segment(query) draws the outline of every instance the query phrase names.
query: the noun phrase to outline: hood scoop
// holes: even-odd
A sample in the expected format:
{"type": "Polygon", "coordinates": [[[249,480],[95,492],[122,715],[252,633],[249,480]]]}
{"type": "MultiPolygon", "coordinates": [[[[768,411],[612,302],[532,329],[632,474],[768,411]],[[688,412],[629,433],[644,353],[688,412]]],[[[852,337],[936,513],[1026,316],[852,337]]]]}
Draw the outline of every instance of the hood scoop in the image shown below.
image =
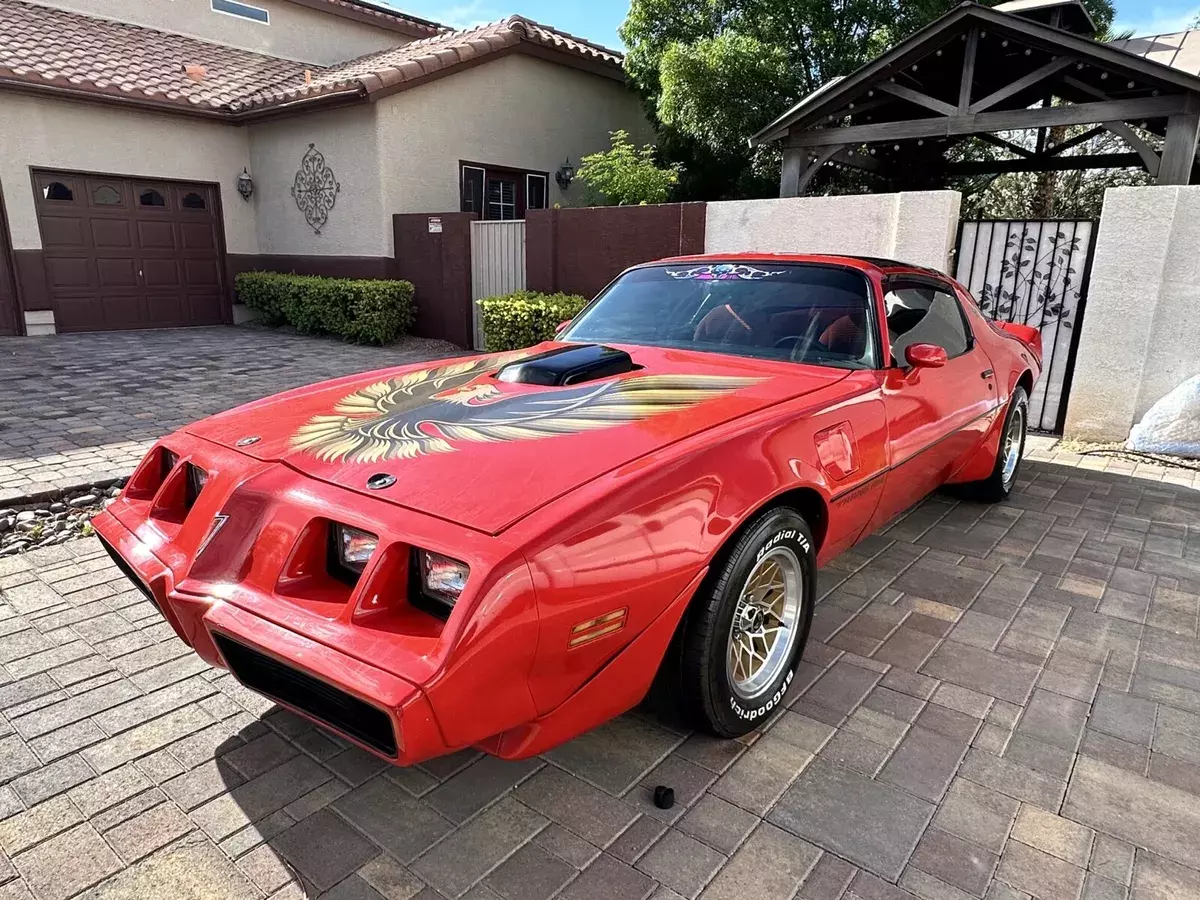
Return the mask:
{"type": "Polygon", "coordinates": [[[498,370],[495,377],[502,382],[551,386],[564,386],[582,383],[632,371],[641,367],[634,364],[629,354],[624,350],[593,344],[562,347],[508,364],[498,370]]]}

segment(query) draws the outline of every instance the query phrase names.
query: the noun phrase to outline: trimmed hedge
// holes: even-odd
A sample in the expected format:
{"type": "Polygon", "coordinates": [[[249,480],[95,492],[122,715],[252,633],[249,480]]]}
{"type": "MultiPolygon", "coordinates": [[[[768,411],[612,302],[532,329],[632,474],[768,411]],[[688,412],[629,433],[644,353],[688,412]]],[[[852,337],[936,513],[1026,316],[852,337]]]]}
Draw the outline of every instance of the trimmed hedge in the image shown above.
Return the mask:
{"type": "Polygon", "coordinates": [[[478,301],[487,352],[521,349],[555,337],[555,330],[560,323],[577,315],[589,301],[582,296],[559,293],[547,294],[529,291],[520,291],[507,295],[484,298],[478,301]]]}
{"type": "Polygon", "coordinates": [[[357,343],[388,344],[405,332],[415,321],[414,288],[409,281],[331,278],[256,271],[240,273],[235,280],[235,287],[239,298],[249,307],[259,312],[261,320],[270,325],[290,324],[303,333],[337,335],[357,343]]]}

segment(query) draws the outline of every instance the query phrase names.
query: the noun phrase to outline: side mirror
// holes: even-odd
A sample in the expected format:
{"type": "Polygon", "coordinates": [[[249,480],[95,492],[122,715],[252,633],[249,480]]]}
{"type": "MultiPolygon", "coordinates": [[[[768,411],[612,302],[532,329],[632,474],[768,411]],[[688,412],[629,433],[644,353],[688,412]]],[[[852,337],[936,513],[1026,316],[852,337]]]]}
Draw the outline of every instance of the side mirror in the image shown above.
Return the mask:
{"type": "Polygon", "coordinates": [[[571,323],[571,320],[567,320],[558,324],[555,329],[555,336],[559,335],[569,327],[571,323]]]}
{"type": "Polygon", "coordinates": [[[946,365],[948,357],[945,349],[937,345],[926,343],[917,343],[908,346],[905,351],[905,359],[909,366],[916,368],[939,368],[946,365]]]}

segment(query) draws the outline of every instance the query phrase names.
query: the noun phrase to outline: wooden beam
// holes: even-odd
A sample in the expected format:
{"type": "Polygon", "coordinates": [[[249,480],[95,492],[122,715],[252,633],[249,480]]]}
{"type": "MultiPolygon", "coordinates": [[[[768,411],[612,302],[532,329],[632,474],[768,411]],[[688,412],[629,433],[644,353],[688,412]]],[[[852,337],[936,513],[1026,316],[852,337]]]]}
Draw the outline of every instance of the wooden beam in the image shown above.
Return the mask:
{"type": "Polygon", "coordinates": [[[1160,185],[1186,185],[1190,183],[1190,178],[1200,136],[1200,113],[1191,112],[1171,116],[1168,122],[1161,161],[1156,183],[1160,185]]]}
{"type": "Polygon", "coordinates": [[[922,138],[931,138],[1038,128],[1045,126],[1087,124],[1117,120],[1150,118],[1178,115],[1188,108],[1188,96],[1180,94],[1165,96],[1016,110],[987,112],[965,116],[952,116],[803,131],[797,134],[788,134],[787,147],[810,147],[922,138]]]}
{"type": "Polygon", "coordinates": [[[961,74],[957,113],[963,115],[969,113],[979,38],[979,28],[971,27],[968,31],[964,49],[964,61],[961,74]]]}
{"type": "Polygon", "coordinates": [[[848,148],[842,148],[831,158],[837,162],[870,172],[879,172],[883,167],[879,160],[869,154],[854,152],[848,148]]]}
{"type": "Polygon", "coordinates": [[[1139,155],[1146,170],[1152,176],[1157,177],[1160,170],[1160,159],[1156,150],[1127,124],[1123,122],[1114,121],[1103,123],[1104,128],[1121,138],[1139,155]]]}
{"type": "Polygon", "coordinates": [[[803,149],[784,148],[781,167],[780,197],[782,198],[798,196],[799,182],[806,163],[808,154],[803,149]]]}
{"type": "Polygon", "coordinates": [[[980,134],[976,136],[981,140],[1007,150],[1025,158],[1031,158],[1035,155],[1032,151],[991,134],[980,134]]]}
{"type": "Polygon", "coordinates": [[[1097,126],[1066,140],[1047,151],[1046,155],[1055,155],[1060,154],[1093,138],[1100,134],[1106,129],[1102,126],[1097,126]]]}
{"type": "Polygon", "coordinates": [[[949,163],[946,168],[947,175],[972,176],[1021,172],[1039,172],[1110,168],[1141,168],[1142,160],[1136,152],[1125,153],[1091,154],[1068,156],[1045,156],[1029,159],[1018,159],[949,163]]]}
{"type": "Polygon", "coordinates": [[[957,114],[957,107],[952,104],[942,101],[916,90],[897,84],[889,82],[885,82],[878,85],[876,89],[947,116],[957,114]]]}
{"type": "Polygon", "coordinates": [[[1068,56],[1060,56],[1035,70],[995,91],[969,106],[969,113],[978,113],[988,109],[1013,96],[1038,84],[1075,62],[1075,58],[1068,56]]]}
{"type": "Polygon", "coordinates": [[[807,167],[801,175],[798,182],[796,196],[804,196],[811,182],[823,165],[836,155],[840,150],[845,149],[843,145],[822,148],[816,155],[816,158],[810,161],[807,167]]]}

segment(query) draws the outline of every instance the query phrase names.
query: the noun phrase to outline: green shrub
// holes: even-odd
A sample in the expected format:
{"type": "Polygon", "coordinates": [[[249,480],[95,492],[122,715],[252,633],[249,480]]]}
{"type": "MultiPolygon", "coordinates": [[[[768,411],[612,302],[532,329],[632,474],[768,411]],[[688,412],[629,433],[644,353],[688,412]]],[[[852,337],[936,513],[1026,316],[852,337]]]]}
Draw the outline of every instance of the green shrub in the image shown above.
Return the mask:
{"type": "Polygon", "coordinates": [[[573,318],[589,301],[582,296],[559,293],[547,294],[529,291],[520,291],[512,294],[485,298],[478,301],[487,352],[521,349],[554,338],[556,328],[561,322],[573,318]]]}
{"type": "Polygon", "coordinates": [[[387,344],[405,332],[414,322],[413,285],[406,281],[328,278],[269,272],[244,272],[235,277],[237,295],[247,306],[259,312],[260,319],[269,325],[290,324],[303,333],[337,335],[358,343],[387,344]]]}

